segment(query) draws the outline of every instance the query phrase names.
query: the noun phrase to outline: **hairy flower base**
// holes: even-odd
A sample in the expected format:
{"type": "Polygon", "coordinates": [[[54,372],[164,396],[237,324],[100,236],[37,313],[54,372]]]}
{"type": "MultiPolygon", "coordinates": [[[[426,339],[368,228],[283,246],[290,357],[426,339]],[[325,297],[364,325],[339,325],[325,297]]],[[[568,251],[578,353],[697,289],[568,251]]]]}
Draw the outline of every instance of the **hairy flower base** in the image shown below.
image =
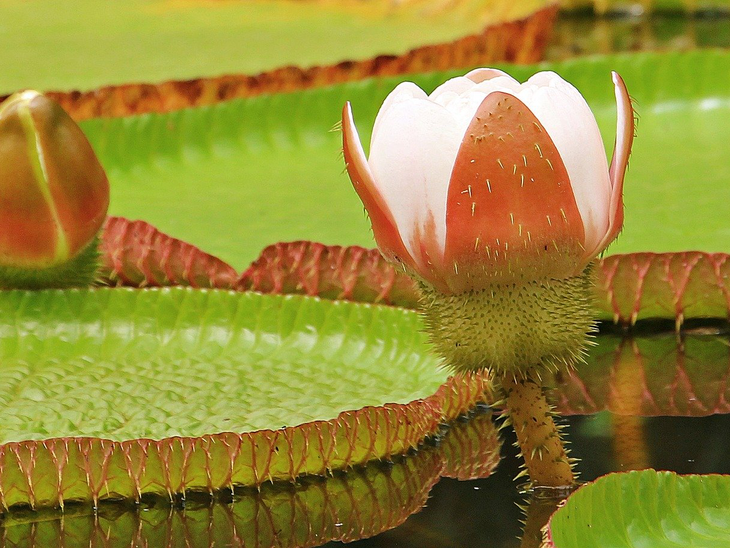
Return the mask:
{"type": "Polygon", "coordinates": [[[580,360],[588,341],[587,335],[595,328],[591,311],[592,289],[594,282],[594,269],[590,265],[581,275],[564,279],[544,279],[522,284],[496,284],[478,291],[470,291],[455,295],[446,295],[424,283],[420,284],[422,311],[430,341],[447,365],[459,371],[487,369],[498,375],[511,374],[520,376],[571,367],[580,360]]]}
{"type": "Polygon", "coordinates": [[[33,289],[56,288],[83,287],[88,286],[95,282],[99,267],[99,237],[98,235],[83,249],[74,257],[64,263],[41,269],[12,267],[0,265],[0,289],[33,289]]]}

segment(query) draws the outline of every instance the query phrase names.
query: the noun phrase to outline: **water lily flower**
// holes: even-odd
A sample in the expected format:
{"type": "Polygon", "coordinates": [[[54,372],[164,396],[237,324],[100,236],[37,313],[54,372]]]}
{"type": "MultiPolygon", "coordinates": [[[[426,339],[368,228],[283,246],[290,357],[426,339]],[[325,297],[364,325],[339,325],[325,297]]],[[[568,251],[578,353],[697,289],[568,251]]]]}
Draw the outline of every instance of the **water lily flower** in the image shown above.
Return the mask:
{"type": "Polygon", "coordinates": [[[634,132],[634,113],[626,87],[619,74],[612,73],[618,114],[613,158],[609,166],[596,120],[581,93],[553,72],[539,72],[522,85],[502,71],[484,68],[446,82],[429,95],[412,83],[402,83],[387,97],[375,120],[368,159],[362,148],[349,103],[344,106],[342,125],[344,152],[348,173],[369,215],[378,247],[386,258],[399,265],[418,282],[424,326],[434,351],[453,369],[464,371],[488,369],[506,404],[506,412],[513,424],[530,479],[539,486],[564,487],[574,483],[574,473],[542,387],[543,373],[575,366],[584,354],[594,322],[591,309],[592,261],[618,235],[623,223],[623,184],[634,132]]]}
{"type": "Polygon", "coordinates": [[[554,72],[540,72],[522,84],[498,69],[482,68],[445,82],[429,95],[411,82],[402,83],[387,97],[375,120],[368,160],[360,143],[349,102],[343,110],[344,155],[349,175],[371,219],[375,239],[382,254],[441,291],[454,294],[495,284],[547,278],[565,278],[579,274],[617,235],[623,224],[622,186],[633,137],[633,110],[623,79],[613,72],[618,115],[614,155],[609,168],[597,122],[581,93],[554,72]]]}
{"type": "Polygon", "coordinates": [[[106,175],[84,133],[58,104],[36,91],[25,91],[13,95],[0,105],[0,287],[58,287],[90,283],[96,270],[96,237],[106,216],[109,202],[109,185],[106,175]]]}

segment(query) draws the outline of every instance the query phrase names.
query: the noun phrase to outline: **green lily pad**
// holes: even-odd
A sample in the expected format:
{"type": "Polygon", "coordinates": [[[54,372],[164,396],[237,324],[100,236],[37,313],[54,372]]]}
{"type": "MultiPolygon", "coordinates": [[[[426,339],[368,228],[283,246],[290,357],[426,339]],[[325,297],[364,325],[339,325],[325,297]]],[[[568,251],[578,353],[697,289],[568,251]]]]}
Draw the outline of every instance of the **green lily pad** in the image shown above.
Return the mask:
{"type": "Polygon", "coordinates": [[[171,494],[295,478],[402,453],[436,431],[442,419],[452,417],[483,397],[483,383],[445,383],[448,374],[426,350],[417,315],[407,310],[302,297],[179,288],[139,290],[111,289],[0,293],[0,352],[3,374],[0,379],[0,408],[5,419],[0,430],[0,508],[22,503],[37,506],[59,505],[73,499],[136,498],[147,492],[171,494]]]}
{"type": "Polygon", "coordinates": [[[182,507],[164,498],[148,497],[139,505],[120,503],[101,504],[96,510],[88,504],[66,506],[62,513],[55,509],[30,510],[18,509],[0,516],[0,534],[5,544],[13,546],[70,548],[91,545],[107,548],[126,546],[157,546],[165,539],[175,538],[184,546],[229,546],[299,548],[319,546],[331,540],[350,542],[394,528],[425,506],[432,487],[441,477],[478,478],[488,477],[499,463],[501,445],[491,413],[480,413],[468,421],[455,421],[436,444],[428,444],[408,455],[395,457],[388,463],[374,462],[326,477],[302,477],[295,484],[265,483],[257,489],[238,489],[231,493],[190,495],[182,507]]]}
{"type": "Polygon", "coordinates": [[[330,540],[348,542],[368,537],[397,526],[425,505],[431,489],[440,477],[479,478],[488,477],[499,464],[501,443],[491,413],[479,413],[470,421],[454,421],[437,444],[428,444],[406,456],[396,456],[389,463],[373,462],[325,477],[301,476],[295,484],[267,482],[255,489],[242,489],[221,493],[182,493],[185,504],[182,508],[166,497],[148,497],[140,505],[111,500],[95,508],[88,504],[67,505],[61,508],[43,508],[32,510],[17,507],[0,517],[3,539],[13,545],[31,539],[41,539],[34,546],[75,546],[98,540],[106,547],[134,544],[156,544],[156,538],[179,537],[191,543],[242,543],[246,546],[302,547],[319,545],[330,540]]]}
{"type": "Polygon", "coordinates": [[[236,73],[253,74],[291,65],[302,67],[331,64],[350,59],[367,59],[382,54],[401,54],[418,46],[441,43],[479,32],[488,24],[523,17],[548,3],[544,0],[517,2],[465,0],[445,9],[439,3],[401,6],[385,1],[360,2],[322,1],[290,2],[279,0],[216,1],[196,0],[129,0],[111,5],[91,0],[75,0],[73,10],[53,0],[0,0],[0,34],[3,38],[4,62],[0,82],[0,94],[27,88],[46,90],[86,90],[105,85],[187,79],[236,73]]]}
{"type": "Polygon", "coordinates": [[[139,291],[102,289],[94,291],[0,293],[2,374],[0,396],[4,419],[0,431],[0,443],[57,436],[100,436],[119,441],[138,438],[160,439],[176,435],[195,436],[225,431],[239,432],[272,429],[336,417],[342,411],[389,403],[406,403],[432,395],[448,376],[425,351],[416,316],[394,308],[361,306],[296,297],[278,297],[180,289],[139,291]]]}
{"type": "MultiPolygon", "coordinates": [[[[557,374],[546,379],[547,384],[555,387],[555,404],[561,414],[589,414],[606,410],[623,415],[641,415],[700,416],[730,412],[730,385],[726,381],[729,374],[730,346],[726,337],[715,329],[685,330],[679,340],[675,329],[682,326],[681,319],[706,317],[723,318],[727,315],[724,280],[730,267],[729,255],[691,252],[672,254],[635,254],[611,256],[598,262],[599,282],[596,289],[597,317],[601,319],[615,318],[627,327],[635,319],[674,319],[674,326],[663,324],[666,328],[618,334],[604,333],[596,338],[586,357],[586,362],[569,374],[557,374]]],[[[104,279],[133,286],[168,284],[189,284],[201,287],[217,287],[276,294],[302,294],[336,300],[383,303],[416,309],[418,296],[412,280],[389,265],[375,249],[329,246],[311,242],[280,243],[267,247],[256,261],[234,282],[236,275],[229,266],[140,222],[131,223],[122,218],[109,218],[102,239],[104,279]],[[184,268],[193,262],[187,258],[195,258],[195,268],[184,268]]],[[[473,388],[477,393],[485,391],[486,374],[472,376],[473,388]]],[[[462,406],[445,414],[456,416],[469,409],[462,406]]]]}
{"type": "MultiPolygon", "coordinates": [[[[108,171],[112,187],[111,214],[144,219],[162,230],[217,256],[241,270],[272,242],[307,239],[332,244],[373,246],[369,223],[342,167],[340,133],[330,131],[340,118],[340,109],[346,100],[352,101],[360,134],[366,141],[375,115],[384,97],[400,80],[393,78],[366,81],[289,94],[251,98],[167,114],[85,121],[82,125],[108,171]]],[[[582,91],[593,108],[608,147],[614,142],[615,110],[610,70],[623,74],[641,117],[625,188],[626,226],[610,253],[647,251],[664,252],[694,249],[713,252],[730,250],[730,231],[724,205],[730,201],[730,166],[725,147],[730,137],[730,51],[698,51],[687,53],[622,55],[577,59],[562,63],[505,68],[521,81],[540,68],[558,71],[582,91]]],[[[455,72],[413,76],[425,89],[432,89],[455,72]]]]}
{"type": "Polygon", "coordinates": [[[674,473],[646,470],[619,474],[611,474],[581,488],[571,495],[563,506],[551,517],[546,533],[545,548],[580,548],[595,547],[628,548],[642,546],[657,548],[693,547],[700,548],[720,548],[730,545],[730,476],[710,475],[680,476],[674,473]]]}

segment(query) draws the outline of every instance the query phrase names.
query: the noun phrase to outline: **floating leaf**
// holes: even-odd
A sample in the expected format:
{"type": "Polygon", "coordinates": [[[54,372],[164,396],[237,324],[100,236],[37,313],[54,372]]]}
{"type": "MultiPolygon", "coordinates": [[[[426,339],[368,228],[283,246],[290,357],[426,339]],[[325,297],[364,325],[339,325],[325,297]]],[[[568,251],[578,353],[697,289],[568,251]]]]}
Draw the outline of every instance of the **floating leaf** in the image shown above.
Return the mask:
{"type": "Polygon", "coordinates": [[[238,274],[231,266],[191,245],[161,232],[151,225],[143,221],[132,221],[117,217],[107,217],[100,244],[101,276],[103,283],[111,285],[123,285],[135,287],[149,287],[179,285],[204,288],[231,289],[234,285],[238,274]]]}
{"type": "Polygon", "coordinates": [[[118,115],[155,110],[171,110],[259,92],[279,92],[371,76],[462,67],[497,61],[535,62],[541,58],[557,7],[544,0],[530,0],[516,3],[505,0],[457,0],[448,4],[437,1],[395,3],[385,0],[362,2],[327,0],[291,3],[280,0],[254,0],[235,2],[129,0],[110,9],[92,0],[77,0],[72,11],[62,9],[54,0],[3,1],[5,69],[0,76],[0,93],[26,88],[68,91],[53,95],[73,114],[82,118],[92,115],[118,115]],[[78,51],[95,51],[93,58],[81,56],[78,51]],[[73,35],[73,47],[63,47],[73,35]]]}
{"type": "MultiPolygon", "coordinates": [[[[678,329],[689,318],[724,318],[730,316],[730,255],[724,253],[679,252],[675,253],[640,253],[608,256],[598,262],[598,277],[595,294],[597,318],[611,320],[626,326],[643,319],[673,319],[678,329]]],[[[377,250],[351,246],[328,246],[318,243],[299,241],[287,243],[283,242],[268,246],[242,275],[237,285],[239,289],[279,294],[293,293],[335,299],[392,304],[410,308],[417,308],[418,296],[414,282],[404,273],[399,272],[382,258],[377,250]]]]}
{"type": "Polygon", "coordinates": [[[421,510],[426,503],[430,490],[440,477],[488,477],[499,461],[500,445],[491,413],[480,413],[471,420],[454,422],[437,444],[429,444],[407,456],[396,457],[389,463],[376,462],[325,477],[303,477],[294,484],[266,483],[258,489],[238,489],[233,493],[207,494],[190,494],[181,509],[177,500],[147,497],[140,506],[118,501],[101,504],[96,511],[88,504],[66,506],[63,512],[51,509],[38,510],[18,509],[3,516],[0,525],[0,544],[18,547],[39,548],[51,545],[61,548],[92,544],[104,547],[157,545],[160,539],[176,538],[186,546],[212,547],[229,545],[267,548],[274,545],[280,548],[318,546],[331,540],[346,542],[369,537],[398,526],[410,515],[421,510]]]}
{"type": "MultiPolygon", "coordinates": [[[[163,290],[106,289],[62,292],[8,292],[0,294],[4,380],[0,385],[0,400],[6,419],[0,432],[0,502],[6,507],[21,503],[37,506],[60,505],[65,500],[97,500],[116,497],[135,498],[146,492],[166,494],[244,485],[326,471],[406,451],[435,430],[441,420],[455,417],[486,398],[488,378],[482,373],[446,382],[446,374],[426,349],[416,313],[404,309],[286,296],[175,288],[163,290]]],[[[703,415],[727,411],[730,346],[724,338],[685,334],[681,342],[673,332],[634,340],[603,334],[584,365],[574,374],[553,379],[558,409],[564,413],[591,413],[606,409],[626,414],[703,415]]],[[[453,460],[453,476],[490,471],[495,461],[453,460]]]]}
{"type": "MultiPolygon", "coordinates": [[[[347,60],[333,64],[309,66],[305,68],[291,65],[255,74],[236,74],[140,84],[136,83],[108,85],[85,91],[53,91],[47,92],[78,120],[100,117],[114,117],[155,112],[166,112],[212,104],[233,99],[271,93],[283,93],[372,77],[491,64],[498,62],[535,62],[541,59],[558,6],[552,5],[521,18],[489,25],[478,32],[447,42],[416,47],[398,55],[379,55],[361,60],[347,60]]],[[[429,43],[435,38],[430,34],[423,40],[429,43]]],[[[335,50],[344,51],[340,43],[335,50]]],[[[288,52],[299,50],[291,47],[288,52]]],[[[172,65],[178,67],[181,63],[177,62],[172,65]]],[[[246,55],[245,60],[253,59],[246,55]]]]}
{"type": "Polygon", "coordinates": [[[605,476],[577,490],[551,518],[546,531],[545,548],[623,547],[645,546],[664,548],[687,546],[702,548],[718,548],[730,545],[730,476],[712,475],[680,476],[674,473],[646,470],[605,476]]]}
{"type": "Polygon", "coordinates": [[[97,514],[87,505],[68,508],[63,514],[54,511],[10,513],[5,517],[0,534],[0,545],[21,548],[72,548],[91,545],[103,548],[138,546],[157,546],[165,539],[176,539],[179,545],[188,547],[243,546],[254,548],[301,548],[319,546],[331,540],[346,542],[368,537],[397,526],[424,506],[432,486],[437,482],[444,464],[441,455],[436,450],[424,450],[409,458],[401,458],[391,465],[377,463],[328,478],[307,478],[295,485],[264,484],[259,491],[248,490],[234,494],[232,501],[208,501],[204,504],[189,499],[182,510],[161,499],[138,508],[112,504],[101,506],[97,514]]]}
{"type": "Polygon", "coordinates": [[[106,498],[139,498],[142,493],[174,494],[192,490],[211,490],[234,485],[257,485],[269,480],[292,479],[303,474],[319,474],[404,452],[437,430],[439,424],[485,399],[485,379],[447,380],[448,373],[426,351],[417,315],[401,309],[304,298],[190,289],[132,290],[112,289],[0,293],[0,353],[3,363],[0,404],[5,419],[0,430],[0,504],[4,508],[21,503],[37,506],[60,505],[65,500],[98,500],[106,498]]]}
{"type": "MultiPolygon", "coordinates": [[[[680,339],[671,331],[633,337],[604,333],[596,339],[597,345],[589,350],[586,363],[570,374],[547,378],[547,384],[556,388],[555,403],[562,414],[587,414],[608,410],[623,416],[639,415],[699,416],[730,412],[730,342],[714,330],[685,332],[680,339]]],[[[328,246],[309,242],[278,243],[267,247],[236,284],[237,289],[269,293],[292,293],[331,298],[381,302],[416,307],[416,294],[411,279],[395,271],[376,251],[355,247],[328,246]]],[[[723,281],[730,262],[724,254],[695,253],[641,254],[609,257],[600,262],[597,302],[631,303],[639,319],[672,317],[671,310],[684,310],[688,317],[720,314],[725,305],[723,281]]],[[[125,247],[118,260],[133,269],[140,263],[155,271],[165,271],[164,266],[151,259],[166,256],[172,265],[181,263],[148,243],[154,240],[137,238],[140,243],[125,247]],[[150,259],[146,264],[140,257],[150,259]]],[[[467,412],[476,395],[487,392],[487,375],[476,372],[458,389],[452,384],[450,401],[457,401],[460,394],[468,405],[446,411],[451,418],[467,412]]],[[[172,240],[145,223],[111,219],[110,224],[137,228],[132,234],[155,234],[154,242],[172,240]]],[[[105,255],[118,252],[113,233],[104,242],[105,255]]],[[[178,272],[177,279],[184,283],[186,278],[178,272]]],[[[631,315],[622,314],[622,318],[630,321],[631,315]]]]}
{"type": "MultiPolygon", "coordinates": [[[[191,489],[209,490],[236,484],[254,485],[270,479],[290,479],[305,473],[320,473],[404,451],[435,431],[441,419],[455,417],[486,397],[487,383],[484,374],[445,383],[447,374],[426,350],[417,314],[402,309],[305,298],[175,288],[163,290],[106,289],[62,292],[1,293],[3,380],[0,384],[0,403],[6,418],[0,431],[0,501],[5,507],[22,502],[38,506],[59,504],[65,499],[138,498],[143,492],[176,493],[191,489]]],[[[601,335],[587,362],[575,374],[554,380],[557,406],[562,413],[591,413],[606,409],[626,414],[699,415],[727,412],[730,345],[721,337],[685,336],[681,346],[673,333],[634,340],[601,335]]]]}

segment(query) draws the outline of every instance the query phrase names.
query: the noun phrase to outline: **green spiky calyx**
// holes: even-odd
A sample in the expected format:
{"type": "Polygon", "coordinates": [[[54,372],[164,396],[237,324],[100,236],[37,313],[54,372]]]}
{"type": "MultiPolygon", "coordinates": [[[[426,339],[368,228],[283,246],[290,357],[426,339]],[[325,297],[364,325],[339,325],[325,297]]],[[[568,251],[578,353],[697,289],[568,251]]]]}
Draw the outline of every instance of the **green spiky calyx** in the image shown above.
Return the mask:
{"type": "Polygon", "coordinates": [[[422,312],[431,343],[449,366],[461,371],[487,368],[497,374],[511,374],[521,376],[531,373],[570,367],[580,360],[588,343],[588,334],[595,328],[591,309],[594,268],[590,266],[580,275],[562,280],[546,279],[520,284],[496,284],[480,290],[453,295],[446,295],[425,284],[420,284],[422,312]]]}
{"type": "Polygon", "coordinates": [[[81,252],[71,259],[61,264],[42,269],[24,268],[0,265],[0,289],[39,289],[85,287],[93,284],[96,280],[99,264],[99,236],[97,235],[81,252]]]}

